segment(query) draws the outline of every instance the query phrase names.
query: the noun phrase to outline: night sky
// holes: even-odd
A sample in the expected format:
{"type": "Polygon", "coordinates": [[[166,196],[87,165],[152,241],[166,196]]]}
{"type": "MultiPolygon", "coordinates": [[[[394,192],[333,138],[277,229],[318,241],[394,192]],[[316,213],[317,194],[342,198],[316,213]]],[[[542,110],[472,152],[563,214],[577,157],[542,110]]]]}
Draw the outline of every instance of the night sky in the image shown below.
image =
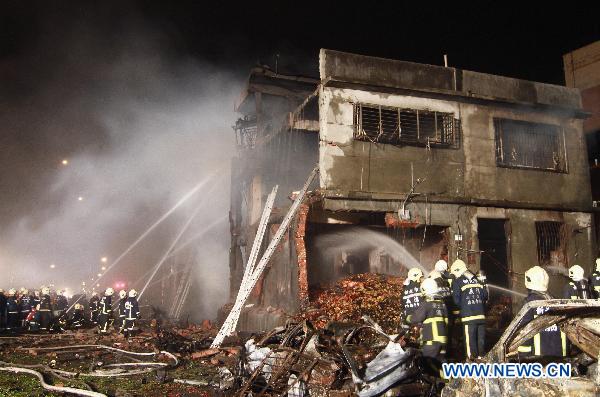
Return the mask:
{"type": "Polygon", "coordinates": [[[496,1],[458,2],[416,2],[394,1],[347,2],[323,1],[247,1],[241,2],[169,1],[49,1],[9,1],[3,7],[0,23],[1,59],[10,59],[26,49],[37,45],[43,37],[53,36],[57,47],[72,27],[82,24],[94,29],[95,39],[109,41],[125,27],[135,25],[154,31],[163,40],[167,41],[174,54],[193,56],[245,74],[249,66],[258,63],[274,66],[277,53],[281,70],[293,73],[315,74],[318,48],[326,48],[432,64],[441,64],[444,52],[448,54],[451,66],[477,71],[558,84],[563,84],[562,54],[600,39],[599,6],[593,2],[571,2],[555,4],[551,2],[500,2],[496,1]]]}
{"type": "MultiPolygon", "coordinates": [[[[454,3],[384,1],[342,2],[260,1],[233,2],[179,1],[34,1],[6,0],[0,8],[0,273],[4,278],[0,288],[8,288],[6,280],[41,284],[61,277],[73,287],[97,271],[99,257],[115,258],[184,193],[216,169],[226,169],[235,150],[231,126],[236,119],[232,106],[252,65],[268,65],[282,73],[317,76],[319,48],[324,48],[430,64],[442,65],[446,53],[451,67],[563,85],[562,54],[600,39],[599,9],[586,2],[559,5],[478,1],[469,6],[454,3]],[[69,159],[68,167],[61,166],[62,159],[69,159]]],[[[228,291],[227,259],[230,235],[225,219],[228,209],[228,180],[226,176],[209,188],[224,197],[207,204],[189,233],[201,231],[206,224],[220,225],[206,239],[199,262],[211,273],[203,273],[199,287],[209,274],[219,274],[211,283],[219,290],[216,302],[206,301],[207,313],[222,304],[228,291]]],[[[151,235],[151,241],[125,258],[122,272],[111,275],[110,281],[135,279],[148,270],[162,254],[191,208],[151,235]]]]}

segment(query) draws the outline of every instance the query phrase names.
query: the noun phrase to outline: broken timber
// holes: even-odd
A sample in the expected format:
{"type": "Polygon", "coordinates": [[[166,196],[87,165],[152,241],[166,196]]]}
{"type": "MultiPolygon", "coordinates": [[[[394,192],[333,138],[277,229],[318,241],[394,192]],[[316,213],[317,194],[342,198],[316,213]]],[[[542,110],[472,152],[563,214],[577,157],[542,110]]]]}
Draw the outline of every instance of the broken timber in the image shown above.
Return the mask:
{"type": "MultiPolygon", "coordinates": [[[[298,194],[289,210],[278,229],[274,237],[265,251],[260,261],[255,267],[250,258],[238,294],[236,301],[219,332],[212,343],[211,348],[215,348],[220,347],[225,337],[229,335],[234,331],[243,307],[250,294],[267,265],[274,252],[284,235],[304,198],[309,186],[317,175],[318,171],[318,165],[313,170],[307,179],[302,189],[298,194]]],[[[255,239],[263,239],[264,231],[261,233],[260,226],[255,239]]],[[[261,227],[264,220],[265,226],[268,219],[268,214],[265,219],[261,218],[261,227]]],[[[263,213],[263,218],[267,210],[267,204],[263,213]]],[[[253,245],[251,257],[255,250],[253,245]]],[[[255,251],[258,253],[258,246],[255,251]]]]}

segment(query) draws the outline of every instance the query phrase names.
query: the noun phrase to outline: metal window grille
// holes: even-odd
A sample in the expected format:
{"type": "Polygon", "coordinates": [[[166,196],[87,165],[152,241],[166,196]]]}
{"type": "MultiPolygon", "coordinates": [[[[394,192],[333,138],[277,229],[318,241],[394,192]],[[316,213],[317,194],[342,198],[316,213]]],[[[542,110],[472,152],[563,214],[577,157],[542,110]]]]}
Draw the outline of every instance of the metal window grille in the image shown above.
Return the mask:
{"type": "Polygon", "coordinates": [[[535,123],[504,119],[494,119],[496,143],[496,158],[498,166],[546,170],[560,172],[567,172],[566,152],[563,131],[559,126],[547,124],[535,123]]]}
{"type": "Polygon", "coordinates": [[[395,108],[360,104],[354,104],[354,115],[355,139],[379,143],[396,144],[404,144],[422,146],[458,146],[459,120],[454,118],[452,113],[446,113],[414,109],[395,108]]]}
{"type": "Polygon", "coordinates": [[[243,149],[253,149],[256,143],[257,133],[257,122],[256,117],[248,116],[243,117],[245,118],[239,118],[233,128],[236,133],[236,139],[238,148],[243,149]]]}
{"type": "Polygon", "coordinates": [[[566,266],[566,247],[568,236],[566,225],[560,222],[548,221],[535,222],[537,241],[537,248],[538,262],[541,266],[556,265],[566,266]]]}

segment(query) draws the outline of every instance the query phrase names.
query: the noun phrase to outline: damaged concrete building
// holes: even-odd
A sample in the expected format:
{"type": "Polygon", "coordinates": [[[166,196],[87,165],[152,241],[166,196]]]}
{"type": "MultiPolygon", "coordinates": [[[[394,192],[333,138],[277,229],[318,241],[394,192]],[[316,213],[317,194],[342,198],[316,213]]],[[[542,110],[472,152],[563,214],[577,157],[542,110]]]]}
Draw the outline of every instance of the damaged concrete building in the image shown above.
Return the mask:
{"type": "MultiPolygon", "coordinates": [[[[279,74],[265,68],[253,69],[235,110],[241,115],[235,126],[239,152],[233,161],[230,217],[231,237],[230,269],[232,297],[237,292],[266,196],[276,184],[280,193],[270,220],[266,240],[272,237],[291,203],[290,196],[301,187],[316,163],[320,171],[318,187],[314,185],[241,315],[238,330],[268,329],[308,306],[312,290],[328,285],[349,274],[371,272],[403,276],[414,259],[430,270],[437,259],[464,259],[473,270],[485,269],[491,284],[524,292],[523,271],[536,264],[566,267],[579,263],[589,272],[596,252],[589,173],[582,124],[587,114],[581,110],[581,96],[576,89],[438,66],[321,50],[319,62],[320,79],[279,74]]],[[[566,280],[557,276],[550,283],[555,292],[566,280]]]]}

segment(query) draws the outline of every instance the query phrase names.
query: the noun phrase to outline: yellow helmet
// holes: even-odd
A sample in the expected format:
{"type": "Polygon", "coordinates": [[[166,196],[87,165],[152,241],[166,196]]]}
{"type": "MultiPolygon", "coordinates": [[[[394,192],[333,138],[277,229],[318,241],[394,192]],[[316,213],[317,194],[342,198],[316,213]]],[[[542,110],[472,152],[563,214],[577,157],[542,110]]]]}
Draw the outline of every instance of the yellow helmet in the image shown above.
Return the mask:
{"type": "Polygon", "coordinates": [[[444,260],[439,260],[435,263],[434,268],[435,270],[439,272],[443,272],[448,270],[448,263],[444,260]]]}
{"type": "Polygon", "coordinates": [[[549,276],[545,269],[539,266],[535,266],[525,271],[525,284],[526,288],[532,290],[542,292],[546,292],[548,288],[549,276]]]}
{"type": "Polygon", "coordinates": [[[432,297],[439,294],[440,292],[439,286],[435,280],[431,278],[427,278],[422,282],[420,287],[422,292],[427,296],[432,297]]]}
{"type": "Polygon", "coordinates": [[[423,277],[423,273],[421,269],[414,267],[416,268],[413,268],[409,269],[407,277],[407,279],[416,282],[420,282],[420,281],[423,277]]]}
{"type": "Polygon", "coordinates": [[[467,267],[466,263],[462,260],[460,259],[456,259],[453,263],[450,270],[453,275],[457,278],[461,276],[468,270],[467,267]]]}
{"type": "Polygon", "coordinates": [[[569,268],[569,277],[574,281],[579,281],[583,279],[584,277],[584,270],[581,266],[577,265],[575,265],[569,268]]]}
{"type": "Polygon", "coordinates": [[[595,262],[596,263],[596,267],[595,270],[599,272],[600,272],[600,258],[597,258],[595,262]]]}

